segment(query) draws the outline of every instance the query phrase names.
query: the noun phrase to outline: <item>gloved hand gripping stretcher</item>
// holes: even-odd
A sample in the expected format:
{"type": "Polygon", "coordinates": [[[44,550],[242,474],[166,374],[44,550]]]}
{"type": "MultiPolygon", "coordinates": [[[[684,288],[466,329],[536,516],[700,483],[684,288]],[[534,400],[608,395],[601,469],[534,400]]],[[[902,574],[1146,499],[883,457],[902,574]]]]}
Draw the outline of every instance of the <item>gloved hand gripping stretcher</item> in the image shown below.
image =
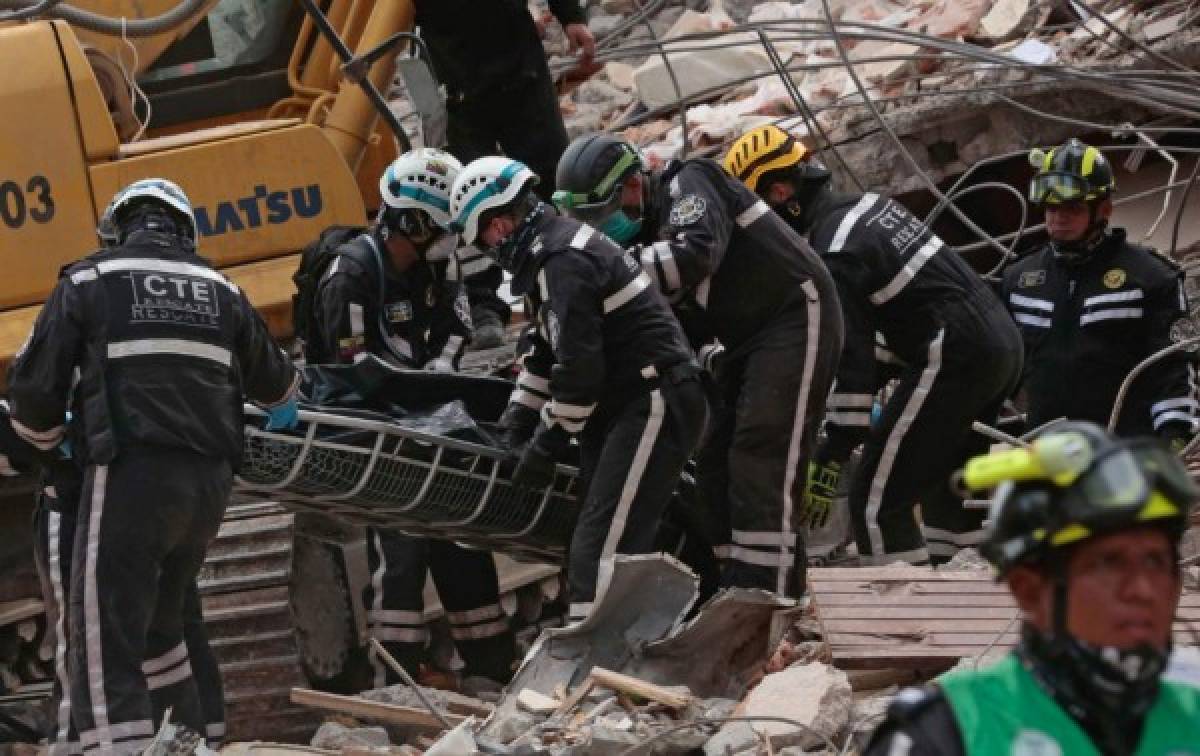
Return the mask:
{"type": "Polygon", "coordinates": [[[350,366],[312,366],[305,369],[301,424],[295,432],[263,431],[265,412],[246,406],[245,455],[235,486],[237,498],[275,501],[297,511],[314,511],[345,522],[394,528],[416,534],[428,534],[515,555],[558,560],[562,556],[579,511],[575,499],[576,469],[560,465],[551,486],[537,491],[510,484],[511,459],[487,424],[502,412],[512,385],[500,379],[393,369],[373,360],[350,366]]]}

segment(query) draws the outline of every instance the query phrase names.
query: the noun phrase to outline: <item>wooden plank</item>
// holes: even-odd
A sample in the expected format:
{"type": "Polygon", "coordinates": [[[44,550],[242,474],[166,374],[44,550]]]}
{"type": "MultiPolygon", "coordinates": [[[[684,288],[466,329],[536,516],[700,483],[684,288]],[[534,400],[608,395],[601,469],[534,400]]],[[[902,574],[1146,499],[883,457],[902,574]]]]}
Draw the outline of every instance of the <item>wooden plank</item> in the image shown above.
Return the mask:
{"type": "Polygon", "coordinates": [[[943,620],[951,615],[956,619],[1001,619],[1008,622],[1016,611],[1014,606],[984,607],[968,604],[956,607],[920,606],[909,605],[893,606],[828,606],[823,603],[819,608],[821,618],[828,630],[831,621],[856,619],[871,620],[918,620],[922,619],[943,620]]]}
{"type": "Polygon", "coordinates": [[[964,594],[977,595],[982,594],[1009,595],[1007,588],[1003,586],[973,581],[950,582],[938,583],[930,581],[916,581],[909,583],[899,583],[892,586],[885,586],[865,581],[857,583],[845,582],[823,583],[809,581],[815,595],[836,594],[850,594],[873,595],[884,601],[893,595],[920,594],[942,595],[947,594],[964,594]]]}
{"type": "Polygon", "coordinates": [[[921,580],[946,581],[950,582],[963,581],[977,581],[987,583],[995,583],[989,572],[957,570],[953,571],[934,570],[929,567],[831,567],[829,568],[810,568],[806,573],[806,578],[822,582],[849,581],[865,581],[907,582],[921,580]]]}
{"type": "Polygon", "coordinates": [[[878,633],[885,636],[898,635],[911,635],[920,636],[939,630],[951,632],[968,633],[1000,632],[1011,623],[1012,613],[1008,617],[996,619],[960,619],[956,617],[952,620],[924,619],[890,619],[886,621],[875,619],[840,619],[830,620],[822,618],[823,626],[828,634],[849,633],[878,633]]]}
{"type": "Polygon", "coordinates": [[[909,606],[939,608],[950,610],[961,607],[1000,607],[1012,609],[1015,605],[1009,594],[991,594],[971,595],[967,594],[917,595],[896,594],[883,597],[876,594],[858,593],[822,593],[814,601],[823,615],[831,607],[877,607],[881,606],[898,607],[909,606]]]}
{"type": "MultiPolygon", "coordinates": [[[[315,708],[383,721],[393,724],[418,727],[440,731],[444,726],[427,710],[367,700],[356,697],[328,693],[300,688],[291,688],[290,700],[294,703],[315,708]]],[[[459,724],[465,718],[452,714],[445,714],[446,719],[453,725],[459,724]]]]}
{"type": "Polygon", "coordinates": [[[590,674],[591,679],[598,685],[645,699],[658,702],[672,708],[679,709],[687,707],[695,698],[689,694],[682,694],[636,678],[599,667],[594,667],[590,674]]]}

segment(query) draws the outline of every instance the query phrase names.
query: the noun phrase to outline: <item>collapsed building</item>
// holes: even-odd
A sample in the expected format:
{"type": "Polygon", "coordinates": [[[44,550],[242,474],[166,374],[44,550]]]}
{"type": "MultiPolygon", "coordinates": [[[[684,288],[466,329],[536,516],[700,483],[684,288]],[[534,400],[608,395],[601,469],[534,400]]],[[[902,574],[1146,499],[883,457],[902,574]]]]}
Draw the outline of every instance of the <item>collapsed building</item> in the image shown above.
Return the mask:
{"type": "MultiPolygon", "coordinates": [[[[1079,136],[1109,152],[1118,171],[1117,223],[1183,263],[1196,254],[1200,231],[1193,222],[1200,198],[1192,188],[1200,168],[1195,67],[1200,57],[1200,10],[1190,2],[1039,2],[1035,0],[806,0],[802,2],[603,0],[591,3],[590,24],[599,41],[595,70],[580,70],[554,25],[547,26],[547,49],[570,134],[614,130],[639,145],[653,164],[691,155],[718,156],[733,138],[754,125],[774,122],[805,138],[843,187],[879,190],[900,197],[985,274],[1038,241],[1040,219],[1025,200],[1029,149],[1079,136]]],[[[361,698],[302,691],[292,697],[314,727],[322,712],[338,712],[312,742],[321,752],[538,753],[758,753],[851,752],[861,746],[897,686],[927,678],[959,663],[972,664],[1014,641],[1014,609],[990,591],[990,575],[966,557],[945,571],[837,567],[837,549],[829,550],[834,566],[813,576],[813,599],[800,607],[782,607],[763,595],[727,595],[695,619],[683,620],[691,598],[690,576],[668,560],[646,560],[614,565],[609,584],[617,605],[584,628],[551,631],[532,643],[525,667],[505,695],[490,702],[410,689],[376,691],[361,698]],[[680,663],[708,650],[715,637],[723,640],[721,664],[701,670],[680,663]],[[982,597],[970,606],[937,598],[961,593],[982,597]],[[731,637],[734,617],[742,634],[731,637]]],[[[16,681],[30,664],[48,664],[26,607],[12,607],[4,622],[0,675],[16,681]]],[[[1180,615],[1179,634],[1186,638],[1200,617],[1193,592],[1180,615]]],[[[233,745],[230,752],[269,753],[267,746],[233,745]]],[[[405,119],[418,143],[421,126],[405,119]]],[[[397,100],[401,116],[412,108],[397,100]]]]}

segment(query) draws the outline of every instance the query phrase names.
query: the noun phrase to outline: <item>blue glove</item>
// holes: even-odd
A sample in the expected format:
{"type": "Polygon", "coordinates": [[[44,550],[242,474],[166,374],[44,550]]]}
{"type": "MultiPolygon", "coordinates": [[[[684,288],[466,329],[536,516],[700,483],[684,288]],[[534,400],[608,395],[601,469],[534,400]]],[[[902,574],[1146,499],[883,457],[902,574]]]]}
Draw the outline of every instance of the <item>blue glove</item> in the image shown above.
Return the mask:
{"type": "Polygon", "coordinates": [[[298,402],[293,396],[283,403],[267,410],[268,414],[268,421],[265,428],[266,431],[293,430],[299,425],[298,402]]]}

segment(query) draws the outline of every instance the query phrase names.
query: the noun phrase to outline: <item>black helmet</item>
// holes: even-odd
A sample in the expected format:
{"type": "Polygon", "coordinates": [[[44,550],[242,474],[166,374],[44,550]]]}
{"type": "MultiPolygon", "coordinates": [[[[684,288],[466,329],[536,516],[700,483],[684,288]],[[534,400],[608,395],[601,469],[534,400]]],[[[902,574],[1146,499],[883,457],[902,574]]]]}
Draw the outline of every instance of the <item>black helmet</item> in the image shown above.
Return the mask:
{"type": "Polygon", "coordinates": [[[1146,524],[1162,525],[1177,544],[1187,524],[1190,508],[1200,496],[1200,492],[1180,460],[1154,439],[1116,439],[1092,422],[1059,423],[1037,438],[1029,448],[1014,449],[974,458],[968,462],[962,479],[968,488],[980,490],[999,485],[992,504],[989,532],[979,551],[1003,575],[1016,565],[1042,562],[1056,551],[1101,534],[1124,530],[1146,524]]]}
{"type": "Polygon", "coordinates": [[[640,229],[640,219],[626,218],[621,206],[621,190],[625,179],[636,172],[645,171],[645,165],[639,150],[628,142],[604,133],[596,133],[578,137],[569,145],[560,158],[556,174],[556,190],[553,195],[554,204],[564,213],[594,226],[620,243],[630,242],[640,229]]]}
{"type": "Polygon", "coordinates": [[[1110,197],[1116,187],[1112,167],[1098,148],[1087,145],[1077,138],[1071,138],[1064,144],[1049,150],[1035,149],[1030,152],[1030,163],[1038,170],[1031,182],[1029,198],[1033,204],[1057,204],[1076,201],[1094,202],[1110,197]]]}

